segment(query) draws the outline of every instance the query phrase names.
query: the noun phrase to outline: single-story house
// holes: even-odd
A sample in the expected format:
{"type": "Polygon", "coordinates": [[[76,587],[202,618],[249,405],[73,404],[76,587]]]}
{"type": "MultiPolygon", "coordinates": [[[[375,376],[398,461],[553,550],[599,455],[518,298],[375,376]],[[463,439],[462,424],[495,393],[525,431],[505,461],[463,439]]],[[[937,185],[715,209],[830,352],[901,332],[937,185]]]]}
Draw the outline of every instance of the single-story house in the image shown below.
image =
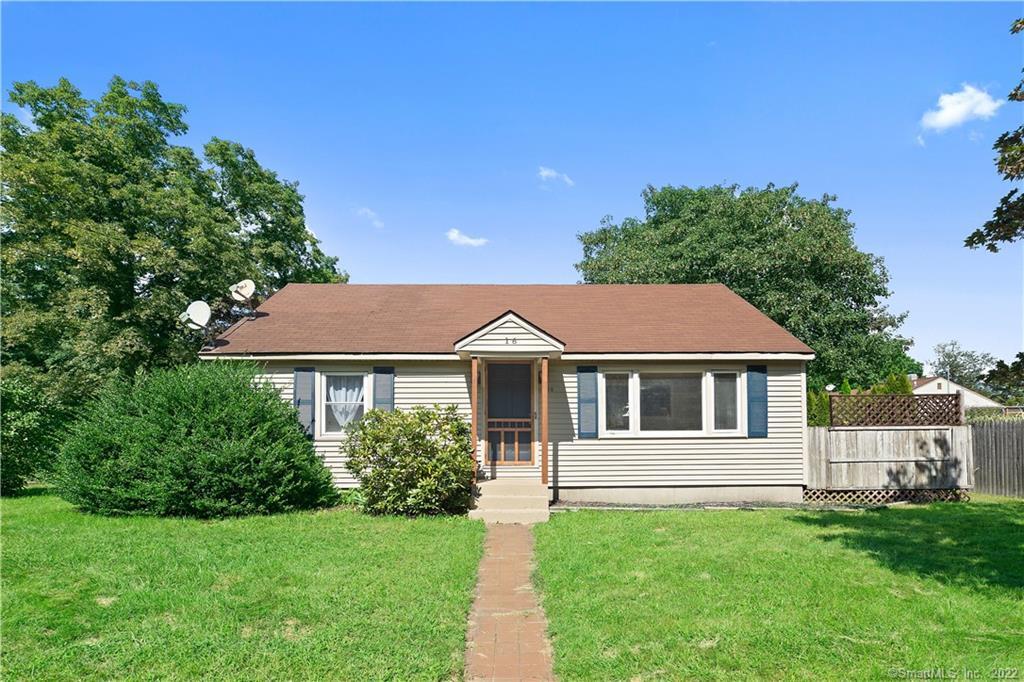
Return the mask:
{"type": "Polygon", "coordinates": [[[1003,408],[1002,404],[969,388],[939,376],[922,377],[910,376],[914,395],[961,394],[964,409],[979,408],[1003,408]]]}
{"type": "Polygon", "coordinates": [[[536,482],[560,500],[656,502],[721,501],[800,501],[805,480],[805,368],[814,351],[725,286],[716,284],[684,285],[403,285],[289,284],[265,301],[251,318],[235,324],[201,355],[207,359],[247,359],[262,363],[268,381],[297,406],[301,420],[339,487],[356,485],[345,468],[341,447],[346,425],[371,409],[406,409],[418,404],[454,404],[472,425],[480,479],[517,479],[536,482]]]}

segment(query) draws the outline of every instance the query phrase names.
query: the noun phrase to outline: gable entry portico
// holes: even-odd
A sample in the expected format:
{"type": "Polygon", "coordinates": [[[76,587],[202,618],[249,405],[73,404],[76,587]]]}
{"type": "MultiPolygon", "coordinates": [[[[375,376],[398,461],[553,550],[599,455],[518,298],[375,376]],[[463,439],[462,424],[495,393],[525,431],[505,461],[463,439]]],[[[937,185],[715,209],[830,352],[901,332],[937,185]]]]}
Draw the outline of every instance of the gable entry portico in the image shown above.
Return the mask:
{"type": "Polygon", "coordinates": [[[551,360],[561,357],[565,343],[510,310],[455,342],[454,349],[462,359],[470,360],[471,412],[473,450],[481,460],[488,478],[523,477],[536,469],[538,457],[540,483],[547,487],[549,479],[549,366],[551,360]],[[479,446],[482,435],[483,453],[479,446]]]}

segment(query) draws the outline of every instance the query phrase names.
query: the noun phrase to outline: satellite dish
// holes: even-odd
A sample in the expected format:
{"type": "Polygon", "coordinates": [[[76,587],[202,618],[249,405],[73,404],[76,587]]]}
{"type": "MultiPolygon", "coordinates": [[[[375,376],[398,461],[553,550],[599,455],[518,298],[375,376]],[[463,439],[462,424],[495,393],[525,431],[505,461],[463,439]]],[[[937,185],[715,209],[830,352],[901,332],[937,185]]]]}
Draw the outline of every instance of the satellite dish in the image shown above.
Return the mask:
{"type": "Polygon", "coordinates": [[[255,292],[255,283],[250,279],[245,279],[229,287],[231,295],[235,300],[240,302],[249,300],[255,292]]]}
{"type": "Polygon", "coordinates": [[[186,311],[179,316],[179,320],[192,329],[196,330],[205,328],[209,321],[211,316],[211,310],[208,304],[200,300],[192,302],[187,308],[186,311]]]}

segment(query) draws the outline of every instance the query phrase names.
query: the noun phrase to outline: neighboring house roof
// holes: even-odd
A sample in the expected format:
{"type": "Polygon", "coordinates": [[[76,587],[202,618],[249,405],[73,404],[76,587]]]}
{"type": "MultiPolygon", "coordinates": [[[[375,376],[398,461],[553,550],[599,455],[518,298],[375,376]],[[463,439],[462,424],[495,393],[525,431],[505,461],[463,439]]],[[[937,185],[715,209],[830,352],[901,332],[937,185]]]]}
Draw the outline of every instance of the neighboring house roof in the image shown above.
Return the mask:
{"type": "Polygon", "coordinates": [[[935,381],[942,381],[946,382],[946,386],[937,386],[936,389],[944,392],[953,393],[960,391],[964,393],[967,407],[989,406],[994,407],[1002,407],[1001,403],[970,388],[962,385],[940,376],[934,376],[930,377],[921,377],[912,381],[913,391],[916,393],[926,394],[930,391],[920,391],[935,381]]]}
{"type": "Polygon", "coordinates": [[[452,353],[456,342],[509,312],[564,343],[565,353],[814,353],[810,348],[722,284],[668,285],[409,285],[289,284],[261,304],[253,320],[242,320],[222,335],[207,354],[385,353],[452,353]]]}

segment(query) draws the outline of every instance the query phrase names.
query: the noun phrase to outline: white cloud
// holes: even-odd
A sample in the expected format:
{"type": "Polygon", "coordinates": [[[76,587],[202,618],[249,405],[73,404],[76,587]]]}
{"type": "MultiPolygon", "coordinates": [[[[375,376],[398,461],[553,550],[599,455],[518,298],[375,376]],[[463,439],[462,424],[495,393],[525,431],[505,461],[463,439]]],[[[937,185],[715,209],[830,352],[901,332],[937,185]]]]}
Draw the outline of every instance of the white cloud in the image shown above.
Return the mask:
{"type": "Polygon", "coordinates": [[[921,147],[925,147],[926,145],[924,137],[920,134],[918,134],[915,139],[916,144],[921,147]]]}
{"type": "Polygon", "coordinates": [[[7,112],[14,115],[19,122],[32,130],[36,130],[37,128],[35,124],[32,112],[27,108],[16,104],[7,112]]]}
{"type": "Polygon", "coordinates": [[[379,229],[384,227],[384,224],[375,211],[367,207],[361,207],[354,212],[360,217],[367,219],[374,227],[379,229]]]}
{"type": "Polygon", "coordinates": [[[961,125],[971,120],[980,119],[985,120],[994,116],[998,110],[1005,102],[1001,100],[996,100],[987,92],[964,82],[959,92],[941,94],[938,99],[937,108],[925,112],[921,119],[920,123],[923,128],[928,130],[941,131],[961,125]]]}
{"type": "Polygon", "coordinates": [[[488,243],[488,239],[480,237],[474,238],[462,233],[459,229],[453,228],[446,232],[447,239],[454,244],[461,246],[479,247],[488,243]]]}
{"type": "Polygon", "coordinates": [[[557,181],[562,181],[568,186],[572,187],[575,183],[568,175],[547,167],[541,166],[540,165],[537,176],[542,182],[557,181]]]}

